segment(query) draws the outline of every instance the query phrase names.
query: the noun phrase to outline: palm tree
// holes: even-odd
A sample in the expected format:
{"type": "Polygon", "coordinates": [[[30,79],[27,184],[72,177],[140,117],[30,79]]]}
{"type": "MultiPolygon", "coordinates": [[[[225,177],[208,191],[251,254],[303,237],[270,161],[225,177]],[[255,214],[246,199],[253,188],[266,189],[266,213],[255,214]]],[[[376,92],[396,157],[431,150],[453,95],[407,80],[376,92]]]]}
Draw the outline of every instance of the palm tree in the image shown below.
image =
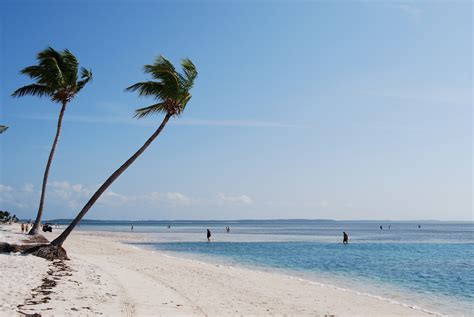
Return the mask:
{"type": "Polygon", "coordinates": [[[37,54],[38,64],[24,68],[21,73],[26,75],[35,81],[35,83],[18,88],[12,95],[14,97],[21,97],[28,95],[42,97],[48,97],[54,102],[61,104],[56,133],[50,152],[44,173],[39,205],[36,219],[32,228],[29,233],[31,236],[37,234],[40,225],[43,212],[44,201],[49,172],[59,138],[61,131],[63,117],[67,105],[77,94],[92,78],[92,72],[83,68],[80,69],[80,78],[78,81],[78,60],[68,49],[59,52],[50,47],[37,54]]]}
{"type": "Polygon", "coordinates": [[[8,129],[8,127],[3,125],[0,125],[0,134],[4,132],[8,129]]]}
{"type": "Polygon", "coordinates": [[[135,117],[142,118],[157,113],[163,113],[165,116],[158,128],[147,140],[141,148],[134,154],[107,179],[94,194],[71,223],[51,244],[56,247],[61,247],[64,242],[71,232],[97,200],[118,177],[137,159],[156,138],[164,128],[171,117],[179,116],[184,110],[187,104],[192,97],[190,91],[198,74],[195,65],[188,59],[183,59],[181,63],[183,70],[182,74],[177,72],[172,63],[162,56],[156,59],[154,64],[144,66],[144,71],[152,76],[155,81],[139,82],[127,88],[128,91],[138,91],[140,96],[151,96],[155,98],[158,103],[142,108],[136,110],[135,117]]]}

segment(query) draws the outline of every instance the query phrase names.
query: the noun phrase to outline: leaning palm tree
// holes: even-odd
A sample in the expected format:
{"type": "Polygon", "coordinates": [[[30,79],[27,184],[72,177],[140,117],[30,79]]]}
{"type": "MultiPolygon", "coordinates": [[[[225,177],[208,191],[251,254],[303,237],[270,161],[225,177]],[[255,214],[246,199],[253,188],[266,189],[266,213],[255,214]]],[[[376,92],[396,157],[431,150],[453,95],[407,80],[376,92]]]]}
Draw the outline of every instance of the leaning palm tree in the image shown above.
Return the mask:
{"type": "Polygon", "coordinates": [[[38,210],[35,222],[29,234],[34,235],[38,233],[42,217],[46,188],[49,172],[59,138],[61,132],[62,122],[67,105],[77,94],[92,78],[92,72],[83,68],[80,69],[80,78],[78,81],[78,60],[68,49],[59,52],[50,47],[40,52],[37,56],[38,64],[24,68],[21,73],[26,75],[35,81],[35,83],[21,87],[11,94],[14,97],[21,97],[28,95],[42,97],[48,97],[54,102],[61,104],[56,133],[50,152],[44,173],[38,210]]]}
{"type": "Polygon", "coordinates": [[[0,134],[4,132],[8,129],[8,127],[3,125],[0,125],[0,134]]]}
{"type": "MultiPolygon", "coordinates": [[[[172,63],[165,58],[161,56],[156,59],[154,64],[144,66],[144,71],[152,76],[155,81],[139,82],[127,88],[128,91],[138,91],[140,96],[153,96],[158,103],[143,108],[137,109],[134,117],[141,118],[157,113],[161,113],[165,115],[161,123],[157,129],[138,151],[134,154],[107,179],[94,194],[67,228],[54,240],[50,243],[55,247],[61,247],[64,242],[75,227],[99,198],[116,179],[137,159],[156,138],[164,128],[171,117],[180,115],[184,110],[191,97],[190,91],[198,74],[195,65],[188,59],[184,59],[181,63],[183,70],[182,74],[177,72],[172,63]]],[[[59,248],[54,251],[52,252],[57,252],[59,248]]]]}

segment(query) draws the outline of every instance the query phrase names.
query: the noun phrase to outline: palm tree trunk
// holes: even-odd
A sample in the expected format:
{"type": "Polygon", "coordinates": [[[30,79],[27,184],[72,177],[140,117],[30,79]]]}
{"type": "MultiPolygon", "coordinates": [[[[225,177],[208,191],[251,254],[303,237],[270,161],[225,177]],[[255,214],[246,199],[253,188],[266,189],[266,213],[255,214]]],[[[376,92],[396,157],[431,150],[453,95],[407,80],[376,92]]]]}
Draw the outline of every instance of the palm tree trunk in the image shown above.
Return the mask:
{"type": "Polygon", "coordinates": [[[80,212],[67,228],[56,239],[51,242],[52,245],[57,246],[61,246],[72,231],[97,200],[118,177],[139,157],[161,132],[164,128],[171,116],[172,115],[167,113],[161,124],[158,128],[152,135],[136,153],[132,156],[109,177],[100,187],[93,195],[80,212]]]}
{"type": "Polygon", "coordinates": [[[55,137],[52,146],[44,173],[41,194],[40,199],[39,206],[36,218],[33,226],[28,235],[34,235],[38,234],[38,232],[41,222],[43,211],[44,201],[49,173],[50,168],[55,152],[61,131],[63,118],[67,103],[68,102],[63,102],[60,112],[57,125],[57,129],[55,137]]]}

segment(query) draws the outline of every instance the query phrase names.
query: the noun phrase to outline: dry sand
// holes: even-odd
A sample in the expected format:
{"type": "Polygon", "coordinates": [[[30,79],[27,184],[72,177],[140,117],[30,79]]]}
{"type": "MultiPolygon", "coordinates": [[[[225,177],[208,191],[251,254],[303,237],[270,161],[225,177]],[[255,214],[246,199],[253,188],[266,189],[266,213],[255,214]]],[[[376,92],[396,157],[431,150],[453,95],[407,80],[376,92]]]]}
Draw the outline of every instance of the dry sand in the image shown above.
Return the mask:
{"type": "MultiPolygon", "coordinates": [[[[434,316],[428,312],[380,299],[275,273],[212,264],[169,256],[158,252],[143,250],[121,242],[142,240],[142,235],[125,233],[83,232],[78,231],[73,233],[64,246],[68,252],[71,261],[51,262],[32,256],[0,254],[1,279],[0,290],[0,316],[11,316],[38,313],[44,316],[92,315],[101,314],[107,316],[160,316],[193,315],[208,316],[247,315],[345,316],[434,316]],[[57,284],[52,288],[51,280],[57,284]]],[[[18,233],[18,226],[4,226],[0,231],[0,241],[18,241],[26,236],[18,233]]],[[[53,234],[49,233],[45,236],[51,240],[58,234],[57,229],[53,234]]]]}

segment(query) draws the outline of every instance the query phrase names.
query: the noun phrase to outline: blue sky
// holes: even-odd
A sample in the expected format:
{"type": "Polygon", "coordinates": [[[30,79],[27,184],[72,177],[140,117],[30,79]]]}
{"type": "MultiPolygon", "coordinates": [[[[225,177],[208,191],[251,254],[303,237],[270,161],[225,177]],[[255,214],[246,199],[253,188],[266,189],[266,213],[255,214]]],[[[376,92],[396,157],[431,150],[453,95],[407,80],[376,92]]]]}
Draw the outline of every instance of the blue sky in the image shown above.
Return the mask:
{"type": "Polygon", "coordinates": [[[183,56],[191,58],[200,70],[191,101],[182,116],[173,120],[150,148],[113,185],[86,217],[96,219],[231,219],[256,218],[409,219],[472,220],[472,3],[468,1],[376,2],[288,1],[43,1],[6,1],[0,3],[1,27],[1,122],[11,127],[1,138],[0,209],[7,209],[25,218],[34,218],[44,167],[54,135],[59,106],[46,99],[29,97],[13,99],[10,92],[31,81],[18,73],[23,67],[34,64],[36,53],[49,45],[57,49],[69,48],[85,67],[93,69],[94,79],[68,107],[60,141],[50,175],[45,208],[45,218],[71,217],[77,213],[96,188],[148,138],[162,119],[159,115],[146,120],[132,119],[134,109],[151,104],[152,100],[123,91],[127,86],[147,78],[141,68],[161,53],[177,64],[183,56]]]}

